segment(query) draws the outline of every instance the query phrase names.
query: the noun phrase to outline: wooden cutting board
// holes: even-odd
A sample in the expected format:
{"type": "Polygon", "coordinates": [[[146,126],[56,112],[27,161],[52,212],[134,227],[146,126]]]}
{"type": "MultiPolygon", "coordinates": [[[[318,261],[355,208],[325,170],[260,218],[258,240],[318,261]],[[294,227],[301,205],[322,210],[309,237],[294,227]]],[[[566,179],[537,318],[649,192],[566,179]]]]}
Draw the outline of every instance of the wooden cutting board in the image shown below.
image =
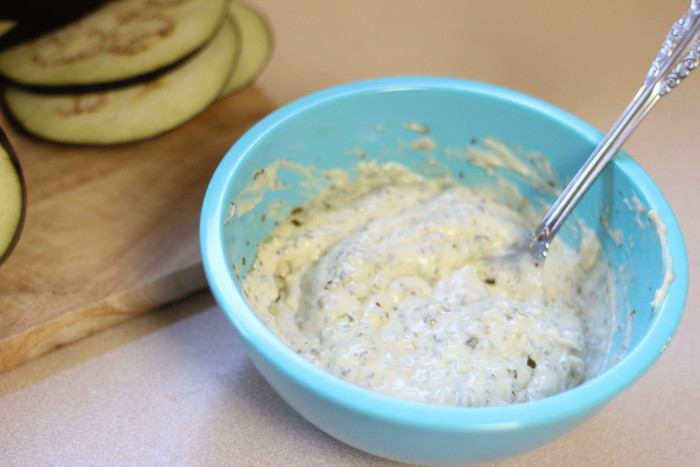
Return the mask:
{"type": "Polygon", "coordinates": [[[83,147],[45,143],[24,134],[11,124],[3,114],[0,120],[20,158],[28,189],[28,209],[24,228],[17,247],[0,270],[0,372],[8,369],[140,313],[181,298],[206,287],[199,249],[198,232],[200,208],[210,177],[226,151],[245,130],[274,108],[269,99],[253,86],[210,106],[206,111],[176,130],[146,141],[110,147],[83,147]]]}

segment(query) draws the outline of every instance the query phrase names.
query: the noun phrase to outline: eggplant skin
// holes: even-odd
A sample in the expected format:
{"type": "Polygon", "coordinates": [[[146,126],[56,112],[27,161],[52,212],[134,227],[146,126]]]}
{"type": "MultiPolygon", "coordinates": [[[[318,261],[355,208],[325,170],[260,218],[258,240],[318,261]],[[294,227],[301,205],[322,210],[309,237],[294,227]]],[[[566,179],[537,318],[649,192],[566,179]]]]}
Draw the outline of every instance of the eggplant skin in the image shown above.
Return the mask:
{"type": "Polygon", "coordinates": [[[38,20],[54,15],[68,16],[77,12],[84,12],[95,8],[106,0],[3,0],[0,3],[0,18],[31,21],[38,20]]]}
{"type": "Polygon", "coordinates": [[[15,19],[31,19],[32,17],[43,16],[59,13],[62,11],[72,11],[89,9],[98,2],[94,0],[3,0],[0,4],[0,18],[15,19]]]}
{"type": "MultiPolygon", "coordinates": [[[[0,266],[7,259],[18,242],[23,227],[26,214],[26,204],[27,196],[25,180],[20,166],[19,159],[7,136],[4,131],[0,127],[0,158],[5,155],[9,161],[9,170],[15,172],[10,174],[10,177],[15,176],[20,189],[19,210],[18,216],[12,219],[5,221],[2,217],[0,212],[0,266]],[[2,229],[5,222],[12,222],[15,224],[9,226],[9,230],[2,229]]],[[[4,170],[8,169],[7,165],[2,165],[0,170],[4,170]]],[[[1,196],[0,201],[5,201],[5,197],[1,196]]],[[[0,205],[0,211],[6,211],[2,207],[0,205]]],[[[2,187],[0,187],[0,195],[2,194],[2,187]]]]}
{"type": "Polygon", "coordinates": [[[4,50],[34,39],[42,35],[64,26],[95,10],[104,4],[107,0],[0,0],[0,20],[11,20],[16,23],[14,27],[0,37],[0,51],[4,50]]]}

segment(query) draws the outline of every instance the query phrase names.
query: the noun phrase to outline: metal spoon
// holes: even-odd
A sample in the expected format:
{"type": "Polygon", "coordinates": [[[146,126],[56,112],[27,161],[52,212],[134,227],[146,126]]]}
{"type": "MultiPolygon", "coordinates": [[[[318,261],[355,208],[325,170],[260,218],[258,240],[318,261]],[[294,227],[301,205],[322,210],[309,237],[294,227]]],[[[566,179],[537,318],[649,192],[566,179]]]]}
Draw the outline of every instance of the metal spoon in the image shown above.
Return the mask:
{"type": "MultiPolygon", "coordinates": [[[[564,189],[533,232],[525,249],[538,261],[544,260],[552,240],[565,220],[585,193],[642,119],[660,98],[668,94],[694,69],[700,64],[700,0],[692,0],[690,8],[687,13],[678,20],[669,31],[638,92],[579,171],[564,189]]],[[[500,256],[518,255],[522,251],[514,251],[500,256]]]]}

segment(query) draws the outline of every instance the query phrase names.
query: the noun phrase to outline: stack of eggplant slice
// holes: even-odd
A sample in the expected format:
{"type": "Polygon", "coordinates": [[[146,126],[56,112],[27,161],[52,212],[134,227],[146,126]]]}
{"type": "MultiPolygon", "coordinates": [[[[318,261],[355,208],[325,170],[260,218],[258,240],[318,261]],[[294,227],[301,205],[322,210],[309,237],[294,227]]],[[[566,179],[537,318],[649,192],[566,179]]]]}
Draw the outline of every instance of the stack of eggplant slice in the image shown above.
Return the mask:
{"type": "Polygon", "coordinates": [[[4,78],[3,103],[9,115],[28,132],[46,140],[64,143],[100,145],[124,143],[145,139],[171,130],[194,117],[219,98],[225,97],[249,85],[261,72],[269,60],[272,48],[271,32],[263,16],[250,6],[230,0],[108,0],[95,9],[68,24],[0,52],[0,74],[4,78]]]}
{"type": "MultiPolygon", "coordinates": [[[[67,0],[60,2],[49,0],[0,0],[0,71],[3,104],[9,116],[29,133],[52,142],[86,145],[106,145],[139,141],[172,130],[197,115],[212,103],[246,87],[257,78],[269,60],[272,50],[272,34],[264,17],[250,6],[230,0],[67,0]],[[36,11],[40,9],[43,13],[37,21],[36,11]]],[[[0,127],[0,265],[9,256],[20,235],[26,211],[26,186],[17,155],[0,127]]]]}

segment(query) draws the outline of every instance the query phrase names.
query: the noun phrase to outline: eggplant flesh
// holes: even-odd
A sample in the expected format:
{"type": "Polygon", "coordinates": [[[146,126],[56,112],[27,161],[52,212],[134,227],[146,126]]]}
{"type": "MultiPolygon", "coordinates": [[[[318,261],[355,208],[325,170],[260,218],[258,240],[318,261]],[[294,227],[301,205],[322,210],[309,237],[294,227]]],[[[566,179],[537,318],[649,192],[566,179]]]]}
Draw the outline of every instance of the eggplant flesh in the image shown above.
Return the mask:
{"type": "Polygon", "coordinates": [[[0,128],[0,265],[8,258],[19,238],[23,225],[26,209],[26,187],[18,159],[5,133],[0,128]]]}
{"type": "Polygon", "coordinates": [[[107,2],[97,9],[69,24],[32,40],[7,49],[0,53],[0,73],[9,81],[29,86],[57,87],[90,85],[119,82],[150,73],[168,66],[195,52],[210,40],[219,29],[225,19],[228,6],[228,0],[181,0],[177,1],[122,0],[107,2]]]}
{"type": "Polygon", "coordinates": [[[107,91],[63,95],[57,94],[43,94],[17,86],[9,85],[5,87],[4,96],[5,107],[18,124],[30,133],[45,139],[63,143],[101,145],[131,142],[148,138],[168,131],[191,119],[217,99],[229,79],[234,68],[240,47],[237,30],[231,21],[226,20],[215,37],[201,50],[179,66],[168,73],[146,82],[107,91]]]}
{"type": "Polygon", "coordinates": [[[44,0],[0,0],[0,24],[13,22],[13,27],[0,36],[0,52],[24,42],[35,39],[40,36],[65,25],[95,10],[108,0],[64,0],[60,1],[44,0]]]}
{"type": "Polygon", "coordinates": [[[16,25],[16,22],[12,20],[0,20],[0,36],[4,35],[11,31],[16,25]]]}
{"type": "Polygon", "coordinates": [[[106,0],[63,0],[59,1],[51,0],[3,0],[0,4],[0,18],[5,19],[11,19],[23,21],[38,21],[47,20],[51,17],[59,16],[64,17],[72,16],[89,11],[102,4],[106,0]]]}

